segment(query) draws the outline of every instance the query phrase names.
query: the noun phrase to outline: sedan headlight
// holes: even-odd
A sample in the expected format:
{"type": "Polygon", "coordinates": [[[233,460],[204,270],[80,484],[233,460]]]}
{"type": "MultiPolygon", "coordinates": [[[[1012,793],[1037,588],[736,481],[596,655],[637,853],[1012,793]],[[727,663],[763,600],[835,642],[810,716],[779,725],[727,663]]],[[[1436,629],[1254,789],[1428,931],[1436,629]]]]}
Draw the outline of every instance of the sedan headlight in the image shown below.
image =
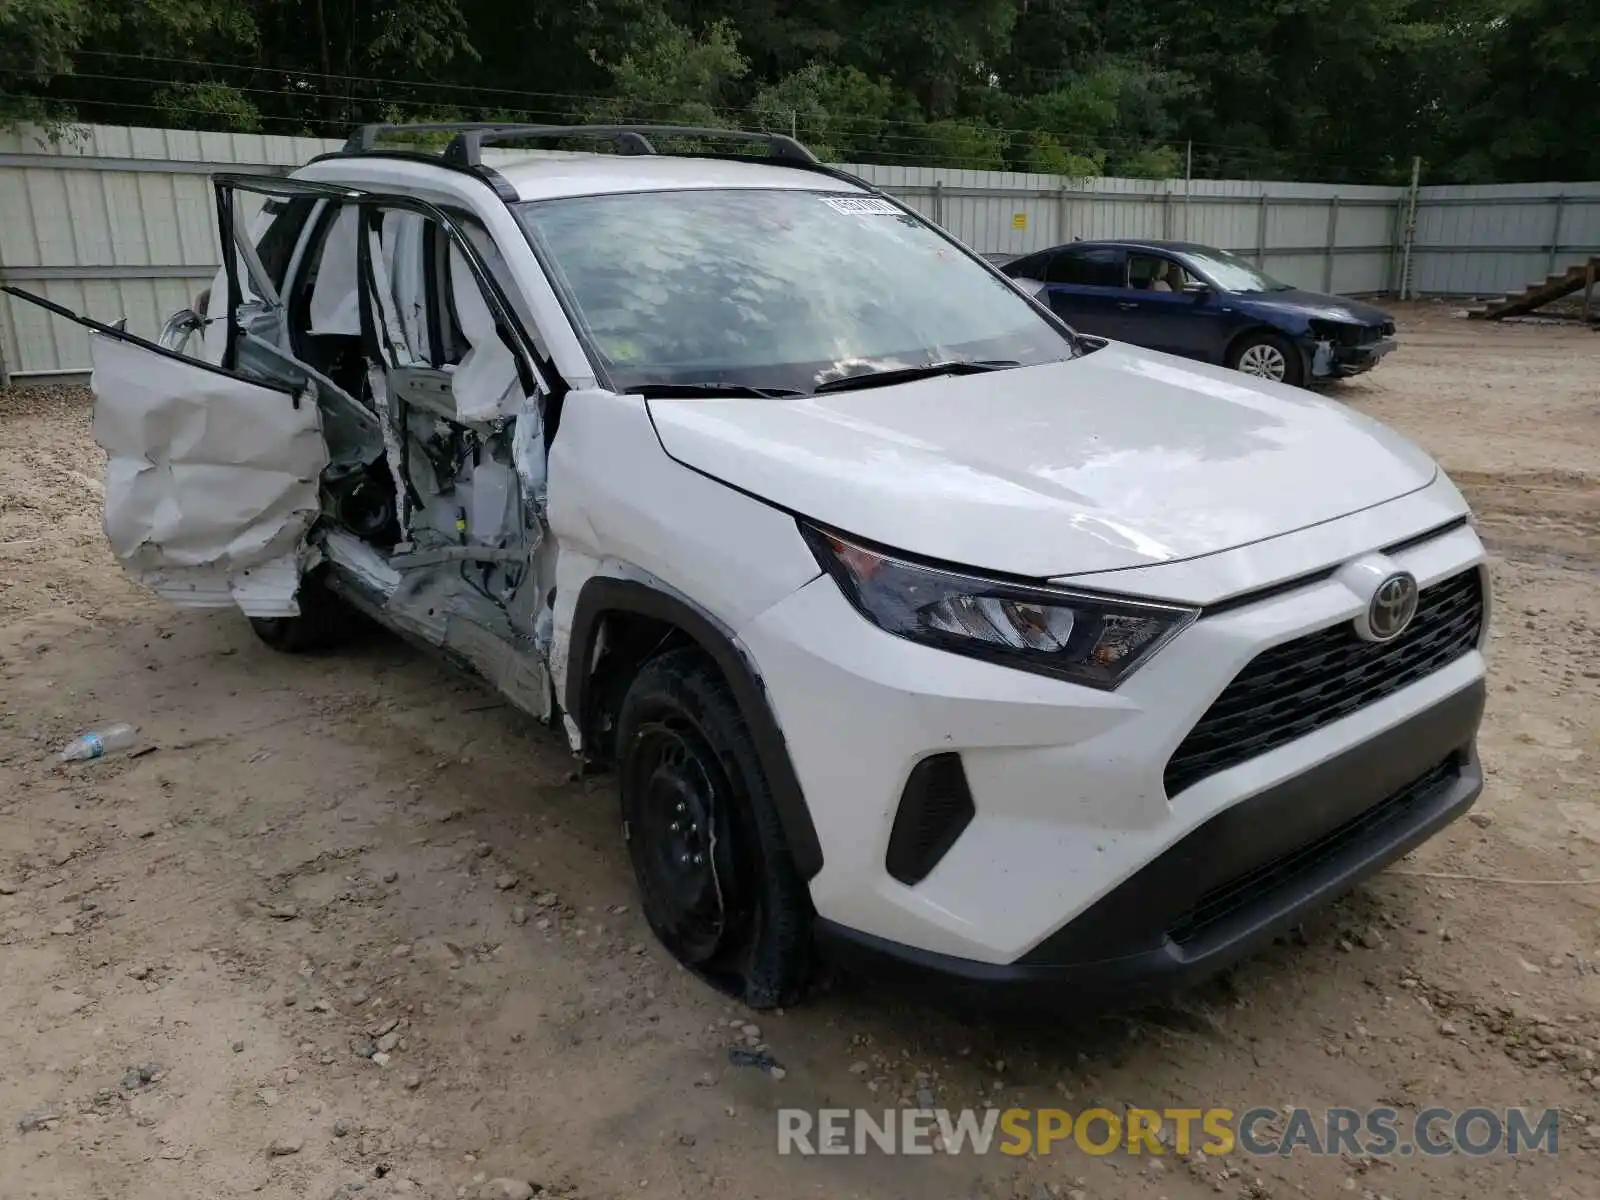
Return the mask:
{"type": "Polygon", "coordinates": [[[856,609],[888,633],[947,650],[1105,690],[1113,690],[1198,615],[1195,609],[1153,602],[1133,601],[1053,587],[994,580],[911,561],[875,550],[802,523],[801,529],[817,557],[856,609]]]}

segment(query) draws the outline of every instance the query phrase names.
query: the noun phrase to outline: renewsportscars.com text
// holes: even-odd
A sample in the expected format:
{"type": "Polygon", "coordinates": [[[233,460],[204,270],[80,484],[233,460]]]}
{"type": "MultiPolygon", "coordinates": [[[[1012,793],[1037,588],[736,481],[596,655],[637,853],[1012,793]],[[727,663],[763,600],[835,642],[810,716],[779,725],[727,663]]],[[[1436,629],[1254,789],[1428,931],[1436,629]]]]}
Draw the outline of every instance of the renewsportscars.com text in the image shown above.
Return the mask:
{"type": "Polygon", "coordinates": [[[1238,1152],[1253,1156],[1342,1155],[1376,1157],[1553,1154],[1558,1153],[1559,1110],[1426,1107],[1413,1119],[1392,1108],[1254,1108],[1188,1108],[1069,1111],[1064,1109],[780,1109],[777,1114],[777,1151],[784,1155],[956,1155],[1081,1153],[1091,1155],[1223,1155],[1238,1152]]]}

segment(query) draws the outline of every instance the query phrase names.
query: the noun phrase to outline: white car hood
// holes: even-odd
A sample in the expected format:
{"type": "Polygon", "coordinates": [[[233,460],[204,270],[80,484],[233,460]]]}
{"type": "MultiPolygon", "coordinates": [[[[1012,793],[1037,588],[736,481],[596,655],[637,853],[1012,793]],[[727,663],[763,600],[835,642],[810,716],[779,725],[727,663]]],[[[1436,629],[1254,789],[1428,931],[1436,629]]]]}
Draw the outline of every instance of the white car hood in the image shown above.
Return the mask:
{"type": "Polygon", "coordinates": [[[1119,569],[1205,555],[1301,529],[1394,499],[1430,484],[1438,469],[1424,452],[1372,420],[1309,393],[1166,355],[1115,344],[1071,362],[795,399],[673,399],[648,402],[665,451],[686,466],[827,526],[906,552],[998,572],[1039,578],[1119,569]]]}

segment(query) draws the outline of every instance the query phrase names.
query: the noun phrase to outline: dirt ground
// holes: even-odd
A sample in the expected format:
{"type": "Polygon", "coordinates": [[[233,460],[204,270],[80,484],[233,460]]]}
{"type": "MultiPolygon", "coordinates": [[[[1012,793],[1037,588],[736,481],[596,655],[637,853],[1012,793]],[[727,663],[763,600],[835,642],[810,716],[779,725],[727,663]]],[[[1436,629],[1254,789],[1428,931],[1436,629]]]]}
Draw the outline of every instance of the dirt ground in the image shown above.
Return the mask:
{"type": "Polygon", "coordinates": [[[0,396],[0,1199],[458,1196],[505,1177],[575,1197],[1147,1200],[1209,1197],[1594,1198],[1600,1190],[1600,889],[1600,828],[1593,780],[1600,732],[1600,334],[1575,329],[1469,324],[1437,306],[1402,310],[1402,350],[1338,397],[1403,429],[1436,453],[1470,495],[1496,559],[1491,704],[1481,743],[1490,779],[1478,811],[1291,938],[1180,1002],[1085,1022],[967,1023],[846,980],[798,1011],[754,1016],[737,1010],[665,959],[637,912],[610,779],[578,779],[558,738],[382,634],[328,659],[277,657],[234,614],[178,614],[123,580],[100,541],[98,462],[82,389],[26,389],[0,396]],[[1560,1106],[1560,1154],[1396,1160],[1088,1157],[778,1158],[775,1109],[908,1104],[926,1090],[939,1105],[1136,1106],[1560,1106]],[[137,722],[152,753],[63,769],[53,751],[78,731],[119,719],[137,722]],[[727,1050],[754,1040],[770,1048],[785,1077],[731,1065],[727,1050]]]}

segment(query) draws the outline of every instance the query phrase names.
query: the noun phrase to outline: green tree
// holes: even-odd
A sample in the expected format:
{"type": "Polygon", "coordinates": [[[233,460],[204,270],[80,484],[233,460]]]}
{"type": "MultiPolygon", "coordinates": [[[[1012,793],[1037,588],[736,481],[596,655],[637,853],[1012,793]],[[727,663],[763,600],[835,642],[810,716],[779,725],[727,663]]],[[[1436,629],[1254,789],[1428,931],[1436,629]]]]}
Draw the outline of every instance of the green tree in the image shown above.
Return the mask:
{"type": "Polygon", "coordinates": [[[1097,150],[1086,153],[1070,150],[1054,136],[1044,131],[1036,131],[1027,135],[1023,165],[1025,171],[1074,178],[1091,178],[1103,176],[1105,167],[1105,151],[1097,150]]]}
{"type": "Polygon", "coordinates": [[[1007,134],[976,118],[938,120],[897,131],[896,137],[904,148],[896,157],[912,159],[924,165],[974,170],[998,170],[1006,167],[1007,134]]]}
{"type": "Polygon", "coordinates": [[[796,130],[829,157],[1086,173],[1173,175],[1192,143],[1196,174],[1375,182],[1403,180],[1419,154],[1436,182],[1600,176],[1600,24],[1590,3],[1567,0],[569,0],[564,4],[498,0],[0,0],[0,119],[51,114],[112,123],[334,133],[357,121],[457,113],[464,119],[669,121],[796,130]]]}
{"type": "Polygon", "coordinates": [[[727,121],[726,109],[733,85],[747,74],[750,65],[738,48],[737,34],[727,21],[715,22],[697,33],[657,13],[616,62],[607,65],[612,79],[612,94],[588,107],[588,118],[599,121],[726,127],[738,123],[727,121]]]}
{"type": "Polygon", "coordinates": [[[894,90],[887,81],[872,79],[856,68],[813,63],[757,91],[752,108],[759,127],[778,132],[798,134],[815,154],[827,161],[853,161],[881,149],[895,104],[894,90]]]}
{"type": "Polygon", "coordinates": [[[88,5],[81,0],[0,0],[0,122],[24,119],[47,120],[61,113],[61,107],[39,94],[55,80],[73,72],[73,53],[79,46],[89,25],[88,5]]]}
{"type": "Polygon", "coordinates": [[[1540,0],[1502,0],[1477,12],[1467,26],[1454,29],[1455,47],[1480,64],[1457,117],[1441,133],[1437,163],[1447,176],[1502,181],[1536,179],[1589,180],[1600,177],[1600,19],[1591,5],[1540,0]]]}

